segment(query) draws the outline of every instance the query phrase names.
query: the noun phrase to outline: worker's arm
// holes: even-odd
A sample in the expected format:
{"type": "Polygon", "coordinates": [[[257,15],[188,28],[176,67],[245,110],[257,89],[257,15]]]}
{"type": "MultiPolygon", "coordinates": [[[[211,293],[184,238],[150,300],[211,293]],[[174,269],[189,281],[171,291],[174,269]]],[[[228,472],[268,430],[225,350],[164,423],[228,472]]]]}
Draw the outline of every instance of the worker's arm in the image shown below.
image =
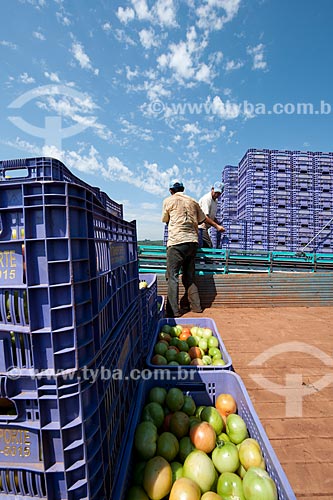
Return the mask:
{"type": "Polygon", "coordinates": [[[209,224],[214,227],[217,231],[222,232],[226,231],[225,230],[225,228],[217,223],[208,216],[206,215],[204,222],[209,224]]]}
{"type": "Polygon", "coordinates": [[[170,219],[169,212],[167,209],[167,206],[166,208],[165,203],[163,203],[162,215],[162,219],[161,219],[164,223],[168,224],[170,219]]]}

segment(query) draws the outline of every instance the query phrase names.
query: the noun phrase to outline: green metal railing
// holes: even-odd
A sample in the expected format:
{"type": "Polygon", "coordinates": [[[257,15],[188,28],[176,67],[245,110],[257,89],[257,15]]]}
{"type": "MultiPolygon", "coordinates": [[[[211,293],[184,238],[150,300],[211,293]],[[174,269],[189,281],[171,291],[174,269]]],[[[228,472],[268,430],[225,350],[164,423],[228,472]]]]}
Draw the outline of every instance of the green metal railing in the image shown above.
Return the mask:
{"type": "MultiPolygon", "coordinates": [[[[249,251],[218,249],[199,249],[196,258],[196,271],[198,275],[209,274],[221,274],[263,272],[271,273],[274,272],[304,272],[333,271],[333,254],[326,253],[288,252],[260,251],[249,251]]],[[[139,246],[138,250],[139,264],[139,272],[164,273],[166,269],[166,246],[139,246]]]]}

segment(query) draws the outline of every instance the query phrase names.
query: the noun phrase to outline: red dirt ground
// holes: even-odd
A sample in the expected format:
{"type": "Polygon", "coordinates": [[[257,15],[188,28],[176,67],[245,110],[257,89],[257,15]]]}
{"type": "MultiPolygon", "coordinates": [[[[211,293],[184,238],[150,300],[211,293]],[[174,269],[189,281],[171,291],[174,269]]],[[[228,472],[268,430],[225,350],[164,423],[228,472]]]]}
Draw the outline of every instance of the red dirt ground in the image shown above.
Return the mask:
{"type": "Polygon", "coordinates": [[[206,309],[202,314],[188,313],[182,317],[205,317],[213,319],[231,357],[235,371],[240,375],[244,382],[258,415],[294,491],[298,500],[333,500],[333,307],[230,308],[215,308],[206,309]],[[270,358],[258,360],[255,366],[249,364],[259,355],[275,346],[275,352],[270,358]],[[266,387],[270,383],[279,384],[282,388],[282,394],[274,393],[266,387]],[[252,378],[261,375],[265,377],[264,388],[252,378]],[[285,386],[289,388],[286,395],[285,386]]]}

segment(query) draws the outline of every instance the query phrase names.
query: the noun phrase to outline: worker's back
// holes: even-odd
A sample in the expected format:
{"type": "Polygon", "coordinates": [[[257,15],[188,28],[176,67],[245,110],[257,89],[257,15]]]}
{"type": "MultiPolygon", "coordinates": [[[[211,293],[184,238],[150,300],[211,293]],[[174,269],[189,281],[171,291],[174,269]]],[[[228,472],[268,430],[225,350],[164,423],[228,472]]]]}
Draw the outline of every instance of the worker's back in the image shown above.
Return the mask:
{"type": "Polygon", "coordinates": [[[181,192],[177,192],[163,201],[163,214],[162,221],[168,223],[168,239],[167,246],[179,244],[187,242],[198,242],[198,225],[205,219],[205,215],[202,211],[199,205],[195,200],[181,192]]]}

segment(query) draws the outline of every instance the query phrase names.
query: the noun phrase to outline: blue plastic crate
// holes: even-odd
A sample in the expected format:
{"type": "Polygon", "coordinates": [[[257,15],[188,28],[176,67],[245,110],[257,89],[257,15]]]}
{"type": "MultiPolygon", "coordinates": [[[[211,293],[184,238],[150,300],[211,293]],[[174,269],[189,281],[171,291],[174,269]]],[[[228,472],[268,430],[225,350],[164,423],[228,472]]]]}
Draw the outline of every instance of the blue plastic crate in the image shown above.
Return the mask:
{"type": "Polygon", "coordinates": [[[0,488],[0,494],[22,494],[57,500],[73,500],[82,499],[99,500],[112,498],[112,489],[119,472],[122,454],[122,447],[134,409],[131,403],[137,392],[142,356],[142,336],[137,301],[131,307],[126,317],[118,326],[113,340],[88,369],[63,372],[59,375],[43,373],[37,374],[34,378],[25,376],[14,380],[2,377],[2,397],[12,404],[10,415],[0,415],[0,440],[2,484],[0,488]],[[22,436],[15,446],[6,446],[6,436],[22,436]],[[33,478],[33,486],[25,481],[29,477],[33,478]],[[12,480],[17,475],[18,485],[12,480]]]}
{"type": "Polygon", "coordinates": [[[213,370],[228,370],[232,369],[232,361],[214,321],[209,318],[164,318],[158,322],[155,328],[154,334],[151,340],[149,351],[146,360],[146,364],[151,370],[163,368],[178,372],[179,366],[161,365],[156,366],[151,363],[151,360],[154,354],[154,347],[158,340],[158,335],[164,325],[174,326],[178,324],[184,326],[190,327],[195,326],[206,328],[210,328],[212,330],[213,334],[218,340],[220,349],[222,354],[222,358],[225,362],[225,365],[221,366],[212,366],[210,365],[204,366],[182,365],[181,368],[188,370],[204,370],[208,369],[213,370]]]}
{"type": "Polygon", "coordinates": [[[36,369],[78,369],[92,360],[112,335],[113,329],[126,312],[128,306],[138,295],[137,239],[135,222],[127,222],[112,213],[97,188],[92,188],[72,175],[65,166],[56,160],[42,158],[0,163],[0,254],[6,257],[0,273],[0,329],[4,332],[14,332],[16,340],[21,333],[24,338],[15,353],[11,353],[6,341],[0,348],[0,372],[4,373],[12,358],[19,357],[24,354],[36,369]],[[6,174],[23,166],[27,176],[7,179],[6,174]]]}
{"type": "Polygon", "coordinates": [[[150,273],[139,273],[139,277],[140,281],[144,281],[147,283],[147,287],[140,289],[140,313],[142,325],[143,345],[143,356],[145,356],[150,345],[151,338],[153,334],[158,315],[157,304],[157,275],[150,273]]]}
{"type": "Polygon", "coordinates": [[[230,183],[237,183],[238,177],[238,166],[227,165],[223,168],[222,173],[222,180],[224,183],[225,184],[229,182],[230,183]]]}
{"type": "Polygon", "coordinates": [[[180,381],[176,382],[163,380],[148,380],[141,382],[138,396],[134,403],[136,409],[133,421],[129,424],[131,428],[122,463],[122,470],[118,480],[112,500],[125,500],[127,490],[131,484],[134,457],[133,456],[133,446],[135,429],[140,420],[142,410],[146,402],[150,389],[155,386],[163,387],[167,389],[176,385],[185,393],[193,397],[197,405],[214,405],[217,395],[223,392],[232,394],[236,401],[239,415],[244,419],[250,436],[259,442],[265,461],[267,470],[277,486],[279,500],[296,500],[295,495],[262,425],[258,417],[242,380],[238,375],[230,371],[213,372],[209,371],[202,371],[197,373],[195,379],[187,382],[180,381]]]}
{"type": "Polygon", "coordinates": [[[158,321],[164,318],[165,314],[165,296],[159,295],[157,297],[157,321],[158,321]]]}
{"type": "Polygon", "coordinates": [[[96,187],[93,187],[83,181],[73,174],[63,163],[56,159],[48,157],[38,157],[36,158],[29,158],[0,161],[0,181],[3,182],[16,184],[17,182],[24,183],[41,182],[58,181],[77,184],[91,191],[108,211],[118,217],[123,218],[123,206],[110,199],[107,194],[96,187]]]}

